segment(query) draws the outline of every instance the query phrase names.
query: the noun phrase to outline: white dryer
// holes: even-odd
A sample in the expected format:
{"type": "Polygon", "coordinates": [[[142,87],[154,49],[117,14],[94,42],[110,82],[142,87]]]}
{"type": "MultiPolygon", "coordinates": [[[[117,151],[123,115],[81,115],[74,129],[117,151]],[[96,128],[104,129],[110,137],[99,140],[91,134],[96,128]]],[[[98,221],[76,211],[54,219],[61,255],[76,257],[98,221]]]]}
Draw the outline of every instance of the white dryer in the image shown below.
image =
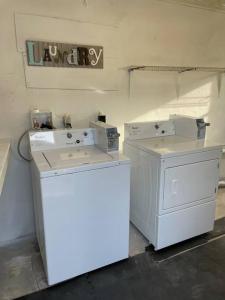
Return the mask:
{"type": "Polygon", "coordinates": [[[212,230],[214,225],[217,187],[218,187],[219,165],[222,149],[221,145],[206,142],[204,138],[204,124],[202,119],[195,119],[183,117],[174,117],[166,121],[135,123],[125,124],[125,133],[124,152],[131,160],[131,221],[143,234],[155,248],[157,250],[212,230]]]}
{"type": "Polygon", "coordinates": [[[129,235],[130,174],[130,161],[117,151],[105,152],[98,148],[94,139],[96,129],[92,128],[77,129],[30,132],[29,137],[33,159],[32,167],[33,191],[37,237],[49,285],[54,284],[115,262],[128,257],[129,235]]]}

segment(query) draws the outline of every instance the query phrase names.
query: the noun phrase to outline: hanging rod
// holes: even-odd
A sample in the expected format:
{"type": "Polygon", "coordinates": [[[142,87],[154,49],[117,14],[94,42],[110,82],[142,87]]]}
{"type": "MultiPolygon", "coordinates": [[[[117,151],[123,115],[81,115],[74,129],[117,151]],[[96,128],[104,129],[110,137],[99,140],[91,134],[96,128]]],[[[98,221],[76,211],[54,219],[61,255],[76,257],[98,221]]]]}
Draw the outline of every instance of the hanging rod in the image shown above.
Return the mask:
{"type": "Polygon", "coordinates": [[[213,1],[199,0],[195,1],[191,0],[159,0],[162,2],[166,2],[172,4],[170,3],[194,8],[198,8],[206,10],[215,11],[223,13],[225,12],[225,0],[213,1]]]}
{"type": "Polygon", "coordinates": [[[144,65],[140,66],[129,66],[128,68],[128,72],[135,71],[135,70],[152,71],[171,71],[178,72],[180,73],[189,71],[200,72],[214,72],[221,73],[225,72],[225,68],[213,67],[197,67],[173,66],[147,66],[144,65]]]}

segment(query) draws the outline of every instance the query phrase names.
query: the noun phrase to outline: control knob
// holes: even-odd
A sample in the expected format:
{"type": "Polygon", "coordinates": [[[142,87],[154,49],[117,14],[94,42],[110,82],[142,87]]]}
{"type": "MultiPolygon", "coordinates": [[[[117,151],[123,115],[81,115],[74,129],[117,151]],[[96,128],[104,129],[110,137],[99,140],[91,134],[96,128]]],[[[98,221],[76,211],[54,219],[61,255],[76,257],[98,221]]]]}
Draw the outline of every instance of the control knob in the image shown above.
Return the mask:
{"type": "Polygon", "coordinates": [[[69,131],[67,134],[67,138],[70,139],[72,138],[72,135],[69,131]]]}

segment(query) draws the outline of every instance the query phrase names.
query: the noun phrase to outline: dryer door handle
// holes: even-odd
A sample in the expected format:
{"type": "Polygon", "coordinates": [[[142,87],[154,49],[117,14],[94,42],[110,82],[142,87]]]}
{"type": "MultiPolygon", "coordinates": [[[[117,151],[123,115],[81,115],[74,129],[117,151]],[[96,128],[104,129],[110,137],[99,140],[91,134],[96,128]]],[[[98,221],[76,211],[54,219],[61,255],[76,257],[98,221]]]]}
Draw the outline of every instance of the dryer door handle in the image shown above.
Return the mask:
{"type": "Polygon", "coordinates": [[[171,191],[173,195],[176,195],[178,191],[178,179],[173,179],[171,185],[171,191]]]}

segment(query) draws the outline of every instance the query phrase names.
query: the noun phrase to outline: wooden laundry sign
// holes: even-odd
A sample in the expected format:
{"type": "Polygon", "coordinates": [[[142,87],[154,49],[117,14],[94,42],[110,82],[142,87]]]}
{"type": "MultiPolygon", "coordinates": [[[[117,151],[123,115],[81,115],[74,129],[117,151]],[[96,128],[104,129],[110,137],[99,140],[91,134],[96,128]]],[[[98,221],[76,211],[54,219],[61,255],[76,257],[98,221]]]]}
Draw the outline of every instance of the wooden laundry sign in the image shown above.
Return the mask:
{"type": "Polygon", "coordinates": [[[57,67],[82,68],[94,68],[103,69],[103,47],[99,46],[93,46],[70,44],[53,42],[33,41],[29,40],[26,41],[27,55],[28,65],[31,66],[57,67]]]}

